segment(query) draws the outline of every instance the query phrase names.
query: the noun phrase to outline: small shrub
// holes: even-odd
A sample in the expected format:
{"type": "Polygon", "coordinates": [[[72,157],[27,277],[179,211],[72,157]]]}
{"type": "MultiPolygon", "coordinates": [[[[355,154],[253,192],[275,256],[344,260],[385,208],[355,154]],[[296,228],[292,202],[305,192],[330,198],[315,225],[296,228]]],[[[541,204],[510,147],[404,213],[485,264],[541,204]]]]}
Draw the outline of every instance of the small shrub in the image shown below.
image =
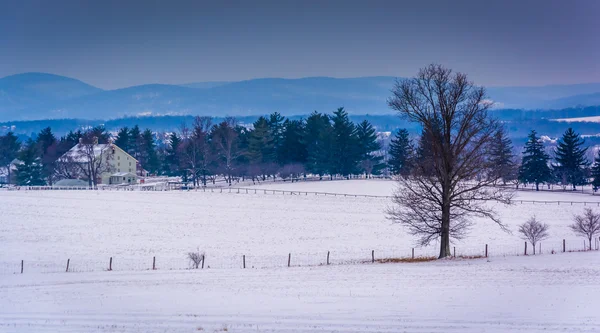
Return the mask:
{"type": "Polygon", "coordinates": [[[198,248],[196,252],[188,252],[187,256],[189,260],[190,266],[192,268],[198,269],[200,265],[204,260],[205,256],[205,253],[200,251],[198,248]]]}

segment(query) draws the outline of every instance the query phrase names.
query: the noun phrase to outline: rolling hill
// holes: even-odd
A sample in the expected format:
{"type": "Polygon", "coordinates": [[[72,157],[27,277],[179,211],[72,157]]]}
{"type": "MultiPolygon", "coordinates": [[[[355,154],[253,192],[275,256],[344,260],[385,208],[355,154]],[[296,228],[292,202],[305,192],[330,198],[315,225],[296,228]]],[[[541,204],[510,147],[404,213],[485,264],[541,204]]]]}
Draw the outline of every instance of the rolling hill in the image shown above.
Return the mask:
{"type": "MultiPolygon", "coordinates": [[[[69,118],[96,119],[111,119],[130,116],[159,115],[173,115],[250,116],[261,115],[277,111],[285,115],[307,114],[315,110],[329,113],[342,105],[352,114],[391,114],[386,102],[396,78],[389,76],[346,78],[314,77],[295,79],[267,78],[232,82],[200,82],[178,85],[149,84],[111,90],[102,90],[75,79],[51,74],[37,73],[26,73],[0,78],[0,121],[69,118]]],[[[596,84],[559,85],[536,87],[488,87],[488,94],[501,108],[552,109],[600,104],[600,83],[596,84]]]]}

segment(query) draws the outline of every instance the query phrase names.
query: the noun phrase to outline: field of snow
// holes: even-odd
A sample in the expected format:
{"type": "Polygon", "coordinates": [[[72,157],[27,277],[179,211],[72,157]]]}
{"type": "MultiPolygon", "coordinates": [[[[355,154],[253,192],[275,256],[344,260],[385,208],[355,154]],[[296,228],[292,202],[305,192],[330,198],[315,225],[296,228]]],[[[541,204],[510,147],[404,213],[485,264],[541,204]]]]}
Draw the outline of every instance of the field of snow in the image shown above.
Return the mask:
{"type": "Polygon", "coordinates": [[[66,273],[10,275],[0,278],[0,331],[5,332],[240,332],[441,332],[471,333],[536,332],[597,332],[599,313],[595,305],[600,294],[600,257],[597,252],[588,252],[524,257],[503,257],[463,261],[450,261],[415,264],[375,264],[251,270],[218,270],[66,273]]]}
{"type": "Polygon", "coordinates": [[[588,117],[582,117],[570,118],[552,119],[553,121],[562,122],[600,122],[600,116],[592,116],[588,117]]]}
{"type": "MultiPolygon", "coordinates": [[[[573,215],[582,211],[584,204],[518,203],[509,207],[492,202],[513,234],[506,233],[489,221],[479,219],[467,239],[455,243],[457,255],[482,254],[488,243],[490,259],[444,261],[415,264],[369,264],[372,249],[377,257],[409,257],[415,241],[398,225],[391,224],[384,216],[390,199],[280,193],[213,190],[217,192],[188,191],[154,192],[88,191],[0,191],[0,331],[138,332],[191,331],[274,332],[350,331],[361,332],[496,332],[515,331],[578,332],[593,331],[600,316],[592,305],[600,294],[600,261],[599,252],[548,254],[552,250],[559,251],[565,238],[569,250],[583,249],[583,239],[574,235],[567,227],[573,215]],[[523,251],[523,242],[515,232],[518,225],[534,214],[550,226],[550,238],[542,243],[543,256],[515,256],[523,251]],[[206,270],[189,271],[186,253],[197,249],[207,252],[206,270]],[[109,257],[113,257],[113,271],[107,272],[109,257]],[[332,266],[323,265],[330,250],[332,266]],[[64,273],[66,260],[70,259],[70,273],[64,273]],[[246,256],[247,269],[242,269],[242,255],[246,256]],[[154,256],[158,270],[150,270],[154,256]],[[25,274],[18,274],[23,259],[25,274]],[[290,252],[292,268],[286,267],[290,252]]],[[[287,191],[390,195],[396,185],[389,181],[343,181],[258,185],[249,189],[278,189],[287,191]]],[[[600,203],[600,197],[573,193],[519,192],[517,199],[547,201],[586,201],[600,203]]],[[[415,247],[416,256],[437,254],[437,246],[415,247]]]]}

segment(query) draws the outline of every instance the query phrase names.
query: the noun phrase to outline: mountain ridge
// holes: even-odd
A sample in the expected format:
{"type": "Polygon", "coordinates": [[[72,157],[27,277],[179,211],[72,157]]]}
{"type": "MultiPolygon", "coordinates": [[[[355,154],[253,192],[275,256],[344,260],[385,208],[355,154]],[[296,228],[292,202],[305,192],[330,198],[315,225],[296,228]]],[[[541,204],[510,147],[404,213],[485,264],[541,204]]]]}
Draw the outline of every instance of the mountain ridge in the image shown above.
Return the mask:
{"type": "MultiPolygon", "coordinates": [[[[0,121],[67,118],[93,119],[97,118],[110,119],[129,116],[158,115],[174,115],[247,116],[267,114],[276,111],[284,115],[305,114],[314,111],[328,112],[342,106],[352,114],[389,114],[393,112],[386,104],[397,77],[389,76],[377,76],[342,78],[322,76],[293,79],[285,78],[263,78],[235,81],[194,82],[180,85],[168,84],[146,84],[110,90],[103,90],[76,79],[53,74],[32,72],[7,76],[0,79],[0,121]]],[[[600,104],[600,83],[537,86],[531,87],[487,87],[488,95],[503,108],[516,108],[533,109],[596,105],[600,104]]]]}

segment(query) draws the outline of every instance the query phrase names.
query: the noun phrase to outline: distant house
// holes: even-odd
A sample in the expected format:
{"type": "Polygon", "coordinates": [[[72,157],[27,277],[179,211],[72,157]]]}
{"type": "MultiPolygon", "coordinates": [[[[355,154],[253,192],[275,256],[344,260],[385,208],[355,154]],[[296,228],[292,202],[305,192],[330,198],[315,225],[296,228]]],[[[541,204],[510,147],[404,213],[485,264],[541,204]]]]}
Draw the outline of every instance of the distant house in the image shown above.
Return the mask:
{"type": "Polygon", "coordinates": [[[137,183],[136,168],[138,161],[122,149],[113,143],[103,144],[98,144],[96,139],[93,144],[89,143],[83,143],[81,139],[80,142],[63,155],[58,161],[63,164],[67,178],[78,179],[87,179],[90,185],[107,184],[133,184],[137,183]]]}

